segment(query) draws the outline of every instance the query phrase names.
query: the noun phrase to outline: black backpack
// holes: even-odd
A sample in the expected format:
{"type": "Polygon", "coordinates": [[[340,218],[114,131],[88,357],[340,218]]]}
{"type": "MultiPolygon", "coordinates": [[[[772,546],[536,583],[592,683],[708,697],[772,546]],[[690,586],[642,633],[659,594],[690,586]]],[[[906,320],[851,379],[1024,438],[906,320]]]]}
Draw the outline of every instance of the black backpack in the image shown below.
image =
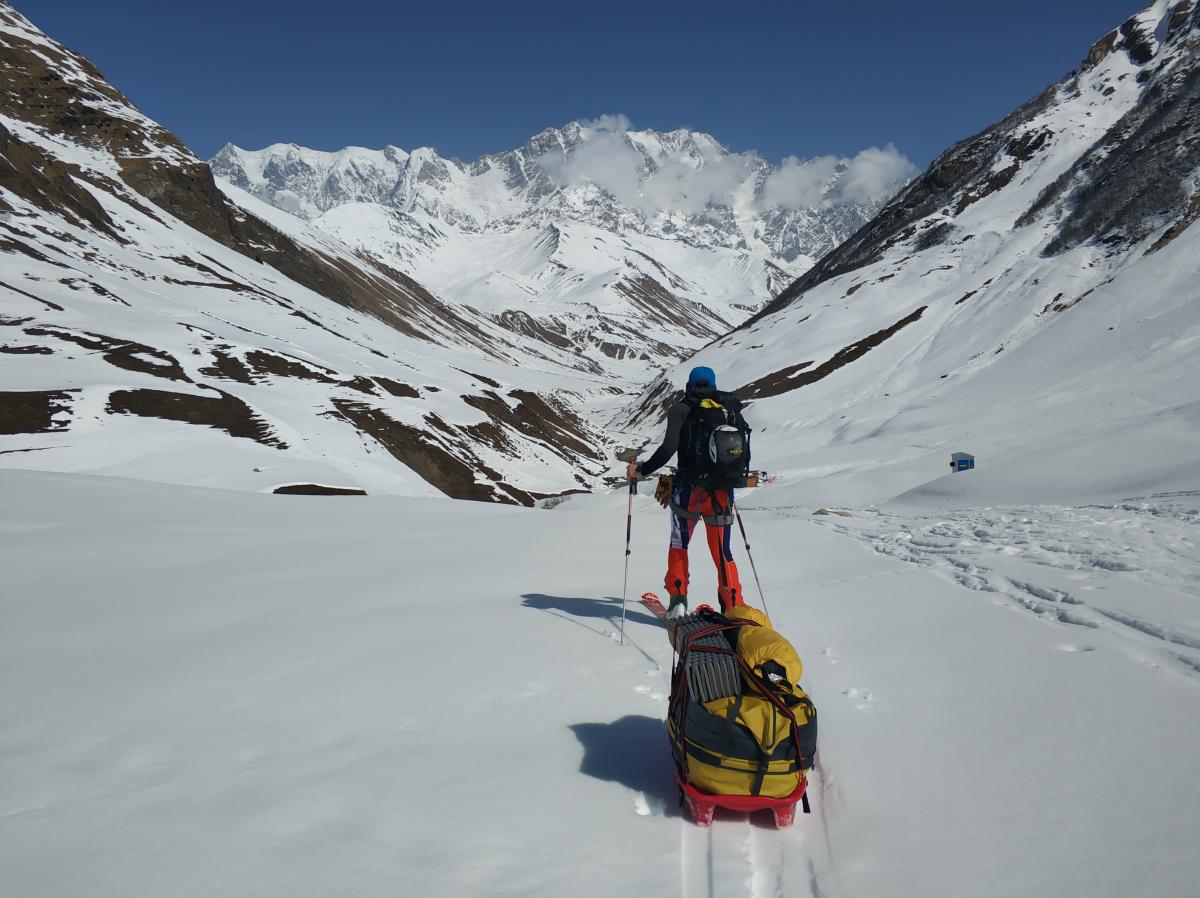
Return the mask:
{"type": "Polygon", "coordinates": [[[710,397],[689,396],[684,400],[690,407],[680,461],[681,469],[693,484],[709,489],[733,489],[744,485],[750,462],[750,428],[741,413],[741,402],[734,394],[715,391],[710,397]]]}

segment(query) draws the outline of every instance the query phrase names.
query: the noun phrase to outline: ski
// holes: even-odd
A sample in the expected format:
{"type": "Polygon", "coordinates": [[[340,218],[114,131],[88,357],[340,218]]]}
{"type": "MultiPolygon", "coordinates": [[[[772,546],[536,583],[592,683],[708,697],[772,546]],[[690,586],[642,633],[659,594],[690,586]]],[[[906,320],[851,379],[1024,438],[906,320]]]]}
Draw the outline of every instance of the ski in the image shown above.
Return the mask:
{"type": "Polygon", "coordinates": [[[661,621],[665,623],[667,610],[663,605],[658,596],[652,592],[647,592],[642,594],[641,599],[642,604],[656,616],[661,621]]]}

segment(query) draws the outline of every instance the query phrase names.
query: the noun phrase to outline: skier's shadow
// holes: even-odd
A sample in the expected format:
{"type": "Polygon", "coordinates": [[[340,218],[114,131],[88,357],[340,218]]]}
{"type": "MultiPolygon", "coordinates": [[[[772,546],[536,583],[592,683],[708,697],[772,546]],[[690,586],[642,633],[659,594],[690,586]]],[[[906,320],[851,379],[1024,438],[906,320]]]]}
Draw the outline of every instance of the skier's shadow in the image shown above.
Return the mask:
{"type": "Polygon", "coordinates": [[[670,817],[680,816],[679,795],[665,722],[661,719],[638,715],[628,715],[610,723],[578,723],[570,727],[585,750],[580,772],[604,781],[617,783],[644,796],[646,809],[652,814],[670,817]]]}
{"type": "MultiPolygon", "coordinates": [[[[621,619],[622,611],[622,600],[618,597],[589,598],[577,597],[562,597],[535,593],[522,595],[523,606],[556,614],[560,616],[568,615],[573,618],[588,618],[610,622],[621,619]]],[[[630,600],[625,603],[625,612],[626,620],[653,626],[658,626],[658,621],[654,616],[644,611],[643,606],[636,600],[630,600]]]]}

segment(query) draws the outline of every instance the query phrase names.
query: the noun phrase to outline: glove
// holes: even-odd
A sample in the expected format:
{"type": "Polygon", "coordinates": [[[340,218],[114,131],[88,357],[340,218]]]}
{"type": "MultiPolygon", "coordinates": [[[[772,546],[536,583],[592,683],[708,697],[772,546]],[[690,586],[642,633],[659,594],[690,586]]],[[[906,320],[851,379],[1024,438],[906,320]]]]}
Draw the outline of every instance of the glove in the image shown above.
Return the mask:
{"type": "Polygon", "coordinates": [[[659,475],[655,493],[655,498],[662,507],[666,508],[669,504],[670,498],[673,492],[673,477],[670,475],[659,475]]]}

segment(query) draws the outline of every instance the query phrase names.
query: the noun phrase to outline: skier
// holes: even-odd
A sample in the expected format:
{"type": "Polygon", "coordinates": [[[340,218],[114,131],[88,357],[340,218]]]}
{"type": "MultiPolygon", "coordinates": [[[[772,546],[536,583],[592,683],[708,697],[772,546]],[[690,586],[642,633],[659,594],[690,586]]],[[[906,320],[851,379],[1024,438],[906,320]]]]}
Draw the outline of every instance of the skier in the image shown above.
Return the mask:
{"type": "Polygon", "coordinates": [[[677,470],[665,505],[669,505],[672,526],[665,586],[669,596],[668,617],[674,619],[686,613],[688,588],[688,546],[697,521],[704,518],[708,544],[718,572],[718,600],[722,611],[743,604],[739,575],[729,547],[733,520],[733,487],[742,483],[749,461],[749,428],[742,417],[738,398],[716,390],[716,376],[711,368],[700,366],[691,370],[683,399],[669,409],[664,441],[645,463],[628,462],[627,475],[631,481],[652,474],[677,453],[677,470]]]}

